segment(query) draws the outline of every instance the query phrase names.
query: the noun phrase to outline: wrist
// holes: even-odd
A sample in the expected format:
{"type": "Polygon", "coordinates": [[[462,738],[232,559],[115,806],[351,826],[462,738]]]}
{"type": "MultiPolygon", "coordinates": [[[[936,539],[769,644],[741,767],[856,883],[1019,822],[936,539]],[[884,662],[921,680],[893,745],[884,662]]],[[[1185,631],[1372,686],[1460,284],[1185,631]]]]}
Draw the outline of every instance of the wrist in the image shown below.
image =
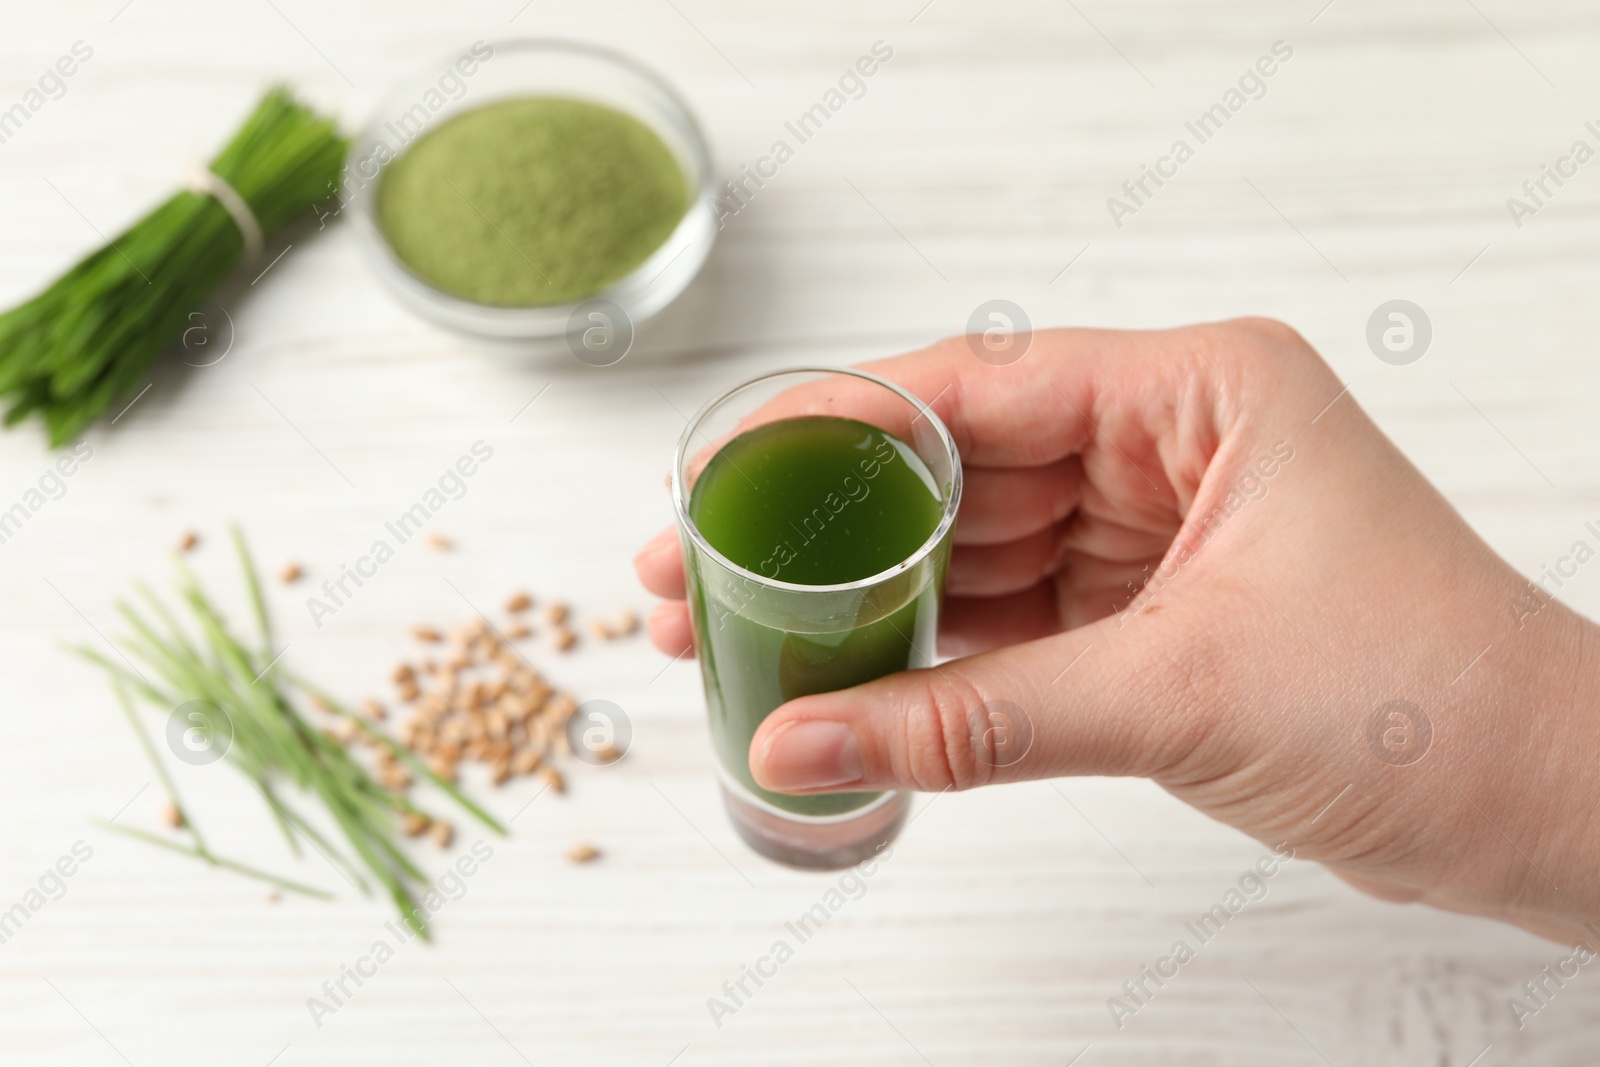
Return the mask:
{"type": "MultiPolygon", "coordinates": [[[[1600,948],[1600,840],[1594,832],[1594,816],[1600,808],[1600,627],[1553,600],[1546,600],[1536,617],[1520,617],[1518,634],[1535,642],[1536,654],[1516,657],[1517,676],[1501,680],[1494,703],[1481,713],[1496,720],[1494,735],[1510,750],[1494,745],[1483,752],[1486,776],[1519,782],[1520,802],[1508,811],[1507,826],[1495,828],[1511,870],[1507,882],[1516,887],[1506,917],[1531,931],[1569,944],[1581,942],[1600,948]]],[[[1485,822],[1492,818],[1486,809],[1475,814],[1485,822]]]]}

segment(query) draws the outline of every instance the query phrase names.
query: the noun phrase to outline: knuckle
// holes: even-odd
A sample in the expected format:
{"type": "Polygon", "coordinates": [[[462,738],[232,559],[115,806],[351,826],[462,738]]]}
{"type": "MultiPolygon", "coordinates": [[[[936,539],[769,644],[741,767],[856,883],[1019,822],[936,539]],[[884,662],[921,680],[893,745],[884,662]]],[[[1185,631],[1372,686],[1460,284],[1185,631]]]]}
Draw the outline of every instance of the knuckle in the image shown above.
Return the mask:
{"type": "Polygon", "coordinates": [[[1292,327],[1282,321],[1268,317],[1250,316],[1232,320],[1227,324],[1254,340],[1266,343],[1275,347],[1288,347],[1306,349],[1310,347],[1301,334],[1292,327]]]}
{"type": "Polygon", "coordinates": [[[1276,319],[1254,317],[1235,320],[1225,324],[1233,334],[1237,351],[1256,372],[1291,381],[1306,381],[1334,376],[1325,361],[1305,337],[1292,327],[1276,319]]]}
{"type": "Polygon", "coordinates": [[[965,680],[948,677],[930,669],[902,718],[901,773],[897,776],[919,791],[964,790],[988,783],[993,777],[993,764],[979,757],[984,740],[979,713],[984,699],[975,686],[965,680]]]}
{"type": "Polygon", "coordinates": [[[1252,316],[1199,326],[1198,345],[1204,365],[1213,373],[1231,382],[1235,405],[1281,407],[1285,397],[1323,397],[1331,383],[1337,390],[1338,377],[1312,345],[1295,328],[1275,319],[1252,316]]]}

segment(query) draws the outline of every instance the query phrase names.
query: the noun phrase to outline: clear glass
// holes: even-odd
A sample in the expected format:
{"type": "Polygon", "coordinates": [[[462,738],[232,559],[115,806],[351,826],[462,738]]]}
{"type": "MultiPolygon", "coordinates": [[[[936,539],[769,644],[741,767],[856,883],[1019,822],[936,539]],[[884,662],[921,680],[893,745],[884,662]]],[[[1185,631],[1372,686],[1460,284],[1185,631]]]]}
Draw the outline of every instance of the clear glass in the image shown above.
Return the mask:
{"type": "Polygon", "coordinates": [[[888,673],[932,666],[943,585],[962,482],[960,458],[946,427],[924,403],[893,383],[856,370],[801,369],[766,375],[739,386],[706,404],[685,427],[672,468],[672,488],[687,577],[688,595],[724,798],[737,831],[759,854],[794,867],[835,870],[862,861],[895,837],[905,818],[909,799],[904,793],[849,793],[799,797],[766,792],[753,782],[747,761],[751,738],[768,714],[788,699],[857,685],[888,673]],[[717,450],[737,435],[780,419],[818,415],[852,418],[890,433],[910,448],[932,476],[940,496],[940,520],[931,535],[908,558],[869,578],[838,585],[802,585],[771,578],[737,565],[712,546],[693,521],[691,507],[696,479],[717,450]]]}
{"type": "Polygon", "coordinates": [[[708,145],[687,105],[662,78],[624,55],[597,46],[571,41],[530,39],[480,43],[437,61],[398,86],[383,102],[351,145],[341,193],[343,204],[353,209],[356,226],[380,278],[405,306],[426,319],[458,332],[506,340],[545,342],[556,348],[565,339],[574,310],[592,300],[607,300],[623,310],[635,330],[677,297],[697,274],[712,248],[717,228],[712,208],[713,180],[708,145]],[[686,214],[664,244],[633,272],[579,304],[526,308],[491,307],[439,291],[412,273],[389,246],[376,219],[376,193],[384,165],[404,153],[406,146],[456,115],[499,100],[532,95],[560,95],[607,105],[640,120],[657,134],[677,158],[690,194],[686,214]],[[493,50],[489,58],[479,59],[484,48],[493,50]]]}

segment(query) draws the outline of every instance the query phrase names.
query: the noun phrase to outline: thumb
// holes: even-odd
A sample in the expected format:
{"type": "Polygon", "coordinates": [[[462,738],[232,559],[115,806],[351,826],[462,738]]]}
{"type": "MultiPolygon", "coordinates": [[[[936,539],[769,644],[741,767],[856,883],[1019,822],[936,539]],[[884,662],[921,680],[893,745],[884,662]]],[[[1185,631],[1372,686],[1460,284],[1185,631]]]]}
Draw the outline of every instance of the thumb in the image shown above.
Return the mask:
{"type": "MultiPolygon", "coordinates": [[[[1162,652],[1159,617],[1138,623],[1139,634],[1121,630],[1115,618],[1065,633],[919,670],[897,673],[854,688],[798,698],[775,709],[755,734],[748,755],[753,776],[762,787],[786,793],[817,793],[866,789],[940,791],[1002,782],[1074,775],[1133,775],[1157,777],[1194,749],[1203,730],[1201,708],[1193,690],[1191,672],[1178,670],[1170,652],[1162,652]]],[[[1205,656],[1189,636],[1184,660],[1205,656]]]]}

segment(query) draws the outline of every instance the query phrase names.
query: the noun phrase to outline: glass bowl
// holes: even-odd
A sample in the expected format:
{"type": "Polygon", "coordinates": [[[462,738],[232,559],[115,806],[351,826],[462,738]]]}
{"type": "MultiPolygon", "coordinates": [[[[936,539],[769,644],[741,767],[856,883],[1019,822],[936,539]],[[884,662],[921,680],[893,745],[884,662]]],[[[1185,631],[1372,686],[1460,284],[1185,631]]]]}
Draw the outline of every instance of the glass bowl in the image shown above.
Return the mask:
{"type": "Polygon", "coordinates": [[[388,289],[411,311],[443,327],[476,336],[512,341],[556,341],[568,335],[577,311],[597,299],[615,304],[635,329],[677,297],[697,274],[711,249],[718,226],[710,207],[713,183],[708,145],[687,105],[661,77],[624,55],[591,44],[551,39],[476,42],[418,72],[391,92],[351,144],[341,190],[343,206],[351,208],[370,260],[388,289]],[[531,95],[565,96],[610,106],[639,120],[659,136],[678,162],[690,194],[687,211],[667,240],[631,273],[578,303],[535,307],[486,306],[439,290],[412,272],[393,251],[377,222],[377,192],[385,164],[401,156],[409,144],[459,114],[503,99],[531,95]]]}

